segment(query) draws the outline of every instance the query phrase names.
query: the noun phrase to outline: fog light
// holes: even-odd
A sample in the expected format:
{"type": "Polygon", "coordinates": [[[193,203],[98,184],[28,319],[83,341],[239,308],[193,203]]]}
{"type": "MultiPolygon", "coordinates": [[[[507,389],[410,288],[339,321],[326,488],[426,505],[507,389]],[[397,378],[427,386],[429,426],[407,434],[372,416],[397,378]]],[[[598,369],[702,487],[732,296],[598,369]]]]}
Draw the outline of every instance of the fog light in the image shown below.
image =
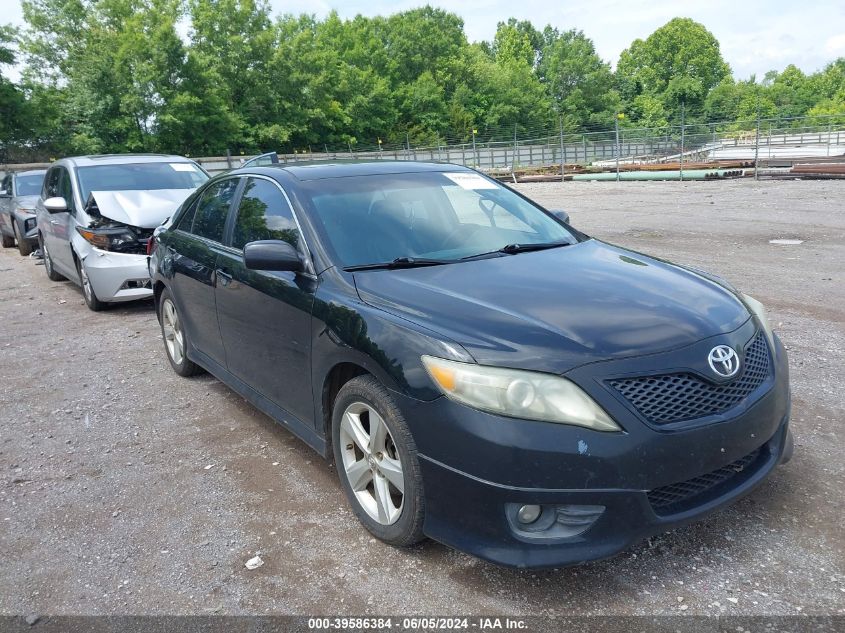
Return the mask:
{"type": "Polygon", "coordinates": [[[517,515],[518,521],[522,524],[530,524],[535,522],[539,517],[541,513],[541,506],[537,505],[524,505],[519,508],[517,515]]]}
{"type": "Polygon", "coordinates": [[[606,509],[604,505],[585,505],[563,504],[524,505],[516,503],[509,503],[504,505],[506,517],[513,533],[520,538],[541,542],[549,542],[562,541],[576,537],[584,533],[592,527],[604,513],[606,509]]]}

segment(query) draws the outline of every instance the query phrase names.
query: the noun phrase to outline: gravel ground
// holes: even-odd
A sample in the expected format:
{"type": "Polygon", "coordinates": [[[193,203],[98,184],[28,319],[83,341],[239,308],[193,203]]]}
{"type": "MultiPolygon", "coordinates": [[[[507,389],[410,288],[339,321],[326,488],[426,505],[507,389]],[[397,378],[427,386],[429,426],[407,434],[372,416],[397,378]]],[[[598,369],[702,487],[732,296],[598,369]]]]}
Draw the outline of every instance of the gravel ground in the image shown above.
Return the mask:
{"type": "Polygon", "coordinates": [[[7,248],[0,255],[0,528],[0,614],[378,614],[812,614],[845,614],[845,564],[842,523],[845,494],[842,372],[845,362],[845,181],[843,182],[576,183],[524,185],[520,189],[550,208],[567,208],[575,226],[602,239],[723,275],[768,306],[771,318],[790,351],[796,457],[750,496],[694,525],[651,539],[610,560],[562,570],[536,572],[502,569],[430,542],[404,552],[372,540],[347,509],[333,469],[308,448],[209,375],[181,380],[168,366],[150,302],[91,313],[74,284],[49,282],[42,267],[7,248]],[[243,564],[258,552],[266,564],[251,572],[243,564]],[[801,245],[771,245],[774,238],[804,239],[801,245]]]}

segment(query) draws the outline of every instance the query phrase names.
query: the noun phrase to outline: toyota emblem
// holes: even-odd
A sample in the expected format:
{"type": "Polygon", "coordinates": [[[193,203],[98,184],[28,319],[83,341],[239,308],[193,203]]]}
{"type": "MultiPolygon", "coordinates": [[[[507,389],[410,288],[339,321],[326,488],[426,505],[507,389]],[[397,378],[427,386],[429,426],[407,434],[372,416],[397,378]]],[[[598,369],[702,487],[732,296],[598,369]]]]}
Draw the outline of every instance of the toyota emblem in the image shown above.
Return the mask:
{"type": "Polygon", "coordinates": [[[720,378],[730,378],[734,376],[738,373],[740,366],[740,362],[739,357],[733,348],[726,345],[718,345],[709,352],[708,361],[710,367],[720,378]]]}

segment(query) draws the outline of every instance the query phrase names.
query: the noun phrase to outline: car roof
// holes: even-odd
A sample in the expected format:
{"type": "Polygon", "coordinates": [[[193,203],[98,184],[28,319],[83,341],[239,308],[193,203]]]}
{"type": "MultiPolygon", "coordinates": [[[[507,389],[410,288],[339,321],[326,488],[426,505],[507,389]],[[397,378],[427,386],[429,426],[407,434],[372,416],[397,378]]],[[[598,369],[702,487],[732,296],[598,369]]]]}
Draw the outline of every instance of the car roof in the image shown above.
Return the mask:
{"type": "Polygon", "coordinates": [[[162,154],[103,154],[101,155],[88,155],[84,156],[68,157],[61,159],[62,162],[68,162],[78,167],[83,166],[125,164],[172,162],[194,162],[189,159],[181,156],[162,154]]]}
{"type": "Polygon", "coordinates": [[[433,172],[472,171],[464,166],[446,163],[424,162],[396,160],[340,160],[338,161],[314,161],[265,166],[250,168],[243,168],[245,172],[252,172],[262,171],[269,174],[279,170],[284,171],[300,181],[306,181],[322,179],[376,175],[433,172]]]}

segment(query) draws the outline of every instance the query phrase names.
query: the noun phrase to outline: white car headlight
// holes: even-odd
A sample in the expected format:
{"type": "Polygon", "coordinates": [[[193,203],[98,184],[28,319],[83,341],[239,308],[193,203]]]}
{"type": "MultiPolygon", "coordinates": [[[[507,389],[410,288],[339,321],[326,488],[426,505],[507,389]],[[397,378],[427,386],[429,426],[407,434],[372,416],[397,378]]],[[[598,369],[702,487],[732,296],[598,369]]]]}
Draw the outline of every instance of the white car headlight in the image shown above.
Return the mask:
{"type": "Polygon", "coordinates": [[[768,319],[764,306],[758,301],[752,297],[746,294],[742,294],[742,299],[746,306],[753,315],[756,316],[762,327],[767,337],[771,349],[774,350],[774,346],[773,331],[768,319]]]}
{"type": "Polygon", "coordinates": [[[542,373],[478,365],[424,356],[422,360],[431,378],[449,398],[477,409],[510,417],[582,426],[599,431],[618,431],[622,430],[594,400],[575,384],[564,378],[542,373]]]}

